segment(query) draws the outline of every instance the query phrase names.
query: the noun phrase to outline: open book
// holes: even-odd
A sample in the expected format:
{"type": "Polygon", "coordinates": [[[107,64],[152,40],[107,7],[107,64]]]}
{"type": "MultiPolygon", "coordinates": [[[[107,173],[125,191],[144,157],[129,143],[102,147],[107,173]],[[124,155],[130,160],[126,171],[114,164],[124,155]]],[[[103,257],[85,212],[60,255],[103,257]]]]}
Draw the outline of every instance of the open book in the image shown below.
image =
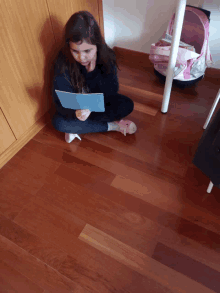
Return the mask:
{"type": "Polygon", "coordinates": [[[60,101],[62,106],[65,108],[76,110],[83,109],[88,109],[92,112],[105,112],[104,97],[103,93],[91,93],[87,94],[73,93],[63,91],[55,90],[56,93],[60,101]]]}

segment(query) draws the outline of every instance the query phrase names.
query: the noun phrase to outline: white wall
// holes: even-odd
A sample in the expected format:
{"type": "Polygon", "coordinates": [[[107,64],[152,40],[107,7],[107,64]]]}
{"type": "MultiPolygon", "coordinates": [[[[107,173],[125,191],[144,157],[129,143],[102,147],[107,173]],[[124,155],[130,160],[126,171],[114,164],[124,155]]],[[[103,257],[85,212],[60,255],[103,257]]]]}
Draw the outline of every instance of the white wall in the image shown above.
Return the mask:
{"type": "MultiPolygon", "coordinates": [[[[116,46],[129,49],[140,52],[149,53],[151,44],[157,42],[167,28],[170,19],[172,15],[176,10],[178,0],[144,0],[129,1],[125,0],[103,0],[104,23],[105,39],[108,45],[112,48],[116,46]]],[[[212,21],[211,38],[211,42],[212,48],[210,45],[211,54],[215,53],[213,60],[216,58],[218,63],[220,59],[217,50],[218,45],[216,37],[216,33],[214,27],[217,21],[214,17],[212,21]]],[[[186,4],[200,7],[207,8],[203,7],[204,1],[209,2],[209,5],[213,5],[210,2],[219,2],[219,0],[188,0],[186,4]]]]}
{"type": "Polygon", "coordinates": [[[203,6],[202,4],[202,8],[209,10],[211,12],[210,31],[209,29],[210,34],[209,39],[210,49],[213,60],[214,63],[212,67],[220,69],[220,0],[205,0],[203,6]]]}

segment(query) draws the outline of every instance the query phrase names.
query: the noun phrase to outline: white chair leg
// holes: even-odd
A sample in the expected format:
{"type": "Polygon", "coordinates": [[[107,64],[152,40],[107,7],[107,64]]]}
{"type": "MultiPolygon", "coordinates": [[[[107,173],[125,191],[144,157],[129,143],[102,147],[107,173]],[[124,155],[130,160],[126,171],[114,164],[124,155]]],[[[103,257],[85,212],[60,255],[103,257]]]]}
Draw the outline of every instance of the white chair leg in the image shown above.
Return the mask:
{"type": "Polygon", "coordinates": [[[213,187],[213,183],[210,181],[207,191],[207,193],[211,193],[213,187]]]}
{"type": "Polygon", "coordinates": [[[186,4],[187,0],[179,0],[177,5],[174,24],[173,35],[172,41],[171,44],[171,49],[168,66],[167,70],[165,86],[161,110],[162,113],[167,113],[168,109],[169,103],[172,87],[174,71],[176,63],[178,52],[179,44],[181,36],[182,28],[184,19],[186,4]]]}
{"type": "Polygon", "coordinates": [[[219,101],[220,97],[220,88],[218,92],[218,93],[211,109],[205,123],[203,127],[203,129],[207,129],[206,128],[210,120],[217,105],[219,101]]]}

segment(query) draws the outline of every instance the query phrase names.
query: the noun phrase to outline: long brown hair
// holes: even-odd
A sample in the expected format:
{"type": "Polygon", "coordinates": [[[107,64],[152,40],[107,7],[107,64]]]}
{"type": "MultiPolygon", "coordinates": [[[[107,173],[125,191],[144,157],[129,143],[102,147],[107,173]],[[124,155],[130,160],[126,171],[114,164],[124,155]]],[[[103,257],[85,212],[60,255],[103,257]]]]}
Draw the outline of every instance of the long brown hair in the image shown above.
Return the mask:
{"type": "Polygon", "coordinates": [[[109,74],[113,67],[118,66],[116,61],[116,57],[114,52],[106,43],[104,39],[101,34],[100,27],[91,13],[87,11],[79,11],[71,16],[65,26],[65,44],[60,51],[57,57],[57,65],[59,69],[61,74],[68,70],[70,75],[71,80],[69,81],[74,88],[76,92],[80,93],[85,92],[89,92],[85,80],[82,70],[80,70],[80,64],[76,62],[73,56],[71,55],[69,43],[70,41],[76,43],[85,41],[90,44],[97,46],[97,65],[100,69],[103,74],[109,74]]]}

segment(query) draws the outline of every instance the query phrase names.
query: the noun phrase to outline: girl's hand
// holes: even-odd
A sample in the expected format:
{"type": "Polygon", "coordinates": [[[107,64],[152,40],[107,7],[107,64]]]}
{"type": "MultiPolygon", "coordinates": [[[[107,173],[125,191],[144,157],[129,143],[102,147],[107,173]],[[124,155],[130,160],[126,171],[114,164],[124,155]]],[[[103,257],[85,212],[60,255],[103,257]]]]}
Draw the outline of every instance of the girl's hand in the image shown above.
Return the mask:
{"type": "Polygon", "coordinates": [[[82,110],[76,110],[76,116],[80,121],[84,121],[88,118],[91,113],[92,112],[88,109],[84,109],[82,110]]]}
{"type": "Polygon", "coordinates": [[[87,72],[90,72],[94,70],[96,66],[97,53],[96,55],[95,53],[95,55],[91,62],[86,66],[87,72]]]}

